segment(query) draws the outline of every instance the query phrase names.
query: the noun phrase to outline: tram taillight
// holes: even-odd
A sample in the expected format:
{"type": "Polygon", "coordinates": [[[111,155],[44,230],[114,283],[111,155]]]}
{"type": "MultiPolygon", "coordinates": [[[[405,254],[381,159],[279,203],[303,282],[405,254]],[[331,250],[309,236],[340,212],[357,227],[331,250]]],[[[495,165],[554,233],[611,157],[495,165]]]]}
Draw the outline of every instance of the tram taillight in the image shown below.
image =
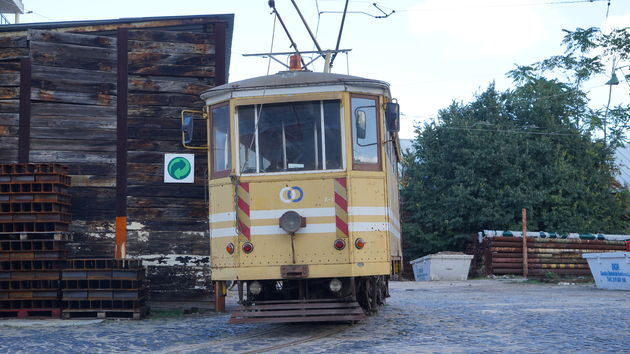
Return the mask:
{"type": "Polygon", "coordinates": [[[226,246],[226,250],[229,254],[233,254],[235,249],[235,248],[234,244],[230,242],[226,246]]]}
{"type": "Polygon", "coordinates": [[[344,249],[346,244],[344,240],[340,239],[336,239],[338,240],[335,240],[334,245],[335,249],[340,250],[344,249]]]}
{"type": "Polygon", "coordinates": [[[366,243],[362,238],[357,238],[355,242],[355,247],[358,249],[363,249],[366,243]]]}
{"type": "Polygon", "coordinates": [[[251,253],[252,252],[254,248],[253,244],[249,242],[245,242],[242,246],[242,250],[247,254],[251,253]]]}

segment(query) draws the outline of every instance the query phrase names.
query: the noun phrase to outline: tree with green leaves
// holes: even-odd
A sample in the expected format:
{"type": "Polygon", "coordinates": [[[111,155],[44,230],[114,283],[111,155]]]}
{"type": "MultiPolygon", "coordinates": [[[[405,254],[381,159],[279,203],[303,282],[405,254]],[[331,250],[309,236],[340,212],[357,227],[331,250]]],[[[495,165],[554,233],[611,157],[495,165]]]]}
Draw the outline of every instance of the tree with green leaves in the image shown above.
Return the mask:
{"type": "Polygon", "coordinates": [[[442,250],[462,250],[471,234],[484,229],[520,229],[521,208],[528,208],[528,229],[562,232],[628,233],[630,192],[615,182],[614,148],[623,143],[626,126],[630,118],[629,106],[617,106],[605,111],[589,107],[589,97],[582,87],[584,82],[594,74],[603,72],[606,58],[617,55],[617,63],[628,59],[630,40],[627,30],[604,35],[596,29],[578,30],[565,36],[566,53],[529,66],[520,66],[508,74],[514,79],[515,88],[500,93],[493,84],[467,104],[455,102],[438,113],[439,123],[417,127],[414,151],[404,157],[403,187],[401,194],[403,205],[403,231],[407,260],[442,250]],[[604,114],[610,114],[610,124],[606,128],[604,114]]]}

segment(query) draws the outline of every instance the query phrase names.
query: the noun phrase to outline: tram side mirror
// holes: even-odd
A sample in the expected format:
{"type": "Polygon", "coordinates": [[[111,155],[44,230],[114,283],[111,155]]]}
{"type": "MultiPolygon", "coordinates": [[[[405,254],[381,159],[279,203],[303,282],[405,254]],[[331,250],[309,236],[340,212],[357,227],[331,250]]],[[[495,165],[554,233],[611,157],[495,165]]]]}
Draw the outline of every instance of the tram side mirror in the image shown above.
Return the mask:
{"type": "Polygon", "coordinates": [[[181,113],[181,125],[182,139],[182,143],[185,148],[191,149],[195,149],[206,148],[205,146],[190,146],[193,145],[199,145],[199,143],[192,144],[194,139],[194,121],[198,119],[206,119],[202,111],[183,110],[181,113]]]}
{"type": "Polygon", "coordinates": [[[183,140],[184,144],[189,144],[191,143],[193,139],[194,123],[194,116],[189,112],[183,112],[182,125],[182,132],[183,140]]]}
{"type": "Polygon", "coordinates": [[[366,134],[367,116],[366,112],[362,110],[356,110],[355,113],[355,119],[356,133],[357,139],[361,139],[362,140],[366,138],[366,134]]]}
{"type": "Polygon", "coordinates": [[[400,130],[400,117],[399,104],[396,102],[390,102],[386,104],[385,111],[385,116],[386,120],[387,128],[390,133],[399,132],[400,130]]]}

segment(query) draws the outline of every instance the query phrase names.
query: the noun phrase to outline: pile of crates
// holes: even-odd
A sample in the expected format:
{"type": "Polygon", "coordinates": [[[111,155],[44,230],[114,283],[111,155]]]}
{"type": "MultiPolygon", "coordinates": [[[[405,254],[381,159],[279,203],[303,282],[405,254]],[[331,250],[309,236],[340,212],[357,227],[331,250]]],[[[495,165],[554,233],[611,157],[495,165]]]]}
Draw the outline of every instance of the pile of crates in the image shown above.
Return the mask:
{"type": "Polygon", "coordinates": [[[72,237],[68,231],[71,218],[69,189],[71,181],[65,166],[58,164],[37,163],[33,164],[0,164],[0,318],[118,318],[141,319],[148,313],[147,294],[144,284],[145,271],[140,260],[118,260],[109,258],[89,259],[78,259],[66,258],[66,244],[72,237]]]}
{"type": "Polygon", "coordinates": [[[64,268],[61,281],[62,295],[63,318],[67,319],[82,318],[118,318],[141,319],[148,313],[147,298],[147,290],[143,284],[145,271],[140,260],[100,259],[69,259],[64,268]]]}
{"type": "Polygon", "coordinates": [[[57,164],[37,163],[39,164],[0,164],[0,232],[5,233],[44,232],[67,231],[70,223],[70,197],[68,191],[70,184],[70,178],[67,174],[67,167],[57,164]]]}
{"type": "Polygon", "coordinates": [[[66,233],[60,232],[38,232],[33,233],[0,233],[0,318],[59,318],[61,312],[60,299],[60,275],[65,257],[65,244],[70,236],[66,233]]]}
{"type": "Polygon", "coordinates": [[[70,222],[70,199],[69,194],[70,178],[67,174],[67,167],[59,164],[38,163],[40,164],[0,164],[0,318],[32,318],[36,317],[59,318],[61,313],[61,302],[60,273],[66,258],[65,246],[71,235],[67,232],[70,222]]]}

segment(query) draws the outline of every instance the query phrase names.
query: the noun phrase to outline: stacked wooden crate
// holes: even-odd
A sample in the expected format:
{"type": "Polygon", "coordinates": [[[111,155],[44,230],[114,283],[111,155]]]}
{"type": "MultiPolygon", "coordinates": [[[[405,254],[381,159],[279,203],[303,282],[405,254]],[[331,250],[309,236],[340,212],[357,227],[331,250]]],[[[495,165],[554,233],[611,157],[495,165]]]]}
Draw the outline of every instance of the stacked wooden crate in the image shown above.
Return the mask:
{"type": "Polygon", "coordinates": [[[63,318],[67,319],[82,318],[101,318],[142,319],[149,311],[147,300],[147,291],[144,286],[145,270],[140,260],[131,260],[109,259],[68,259],[64,268],[61,279],[63,318]]]}
{"type": "Polygon", "coordinates": [[[60,271],[66,256],[65,245],[71,235],[67,232],[70,221],[70,202],[68,192],[70,181],[66,168],[60,164],[0,164],[0,317],[7,318],[60,317],[60,271]]]}
{"type": "MultiPolygon", "coordinates": [[[[570,238],[547,238],[527,237],[527,252],[528,276],[592,276],[587,261],[582,257],[583,253],[624,251],[626,247],[625,241],[570,238]]],[[[503,275],[523,275],[523,239],[519,237],[492,237],[483,239],[484,255],[484,268],[486,274],[503,275]]]]}

